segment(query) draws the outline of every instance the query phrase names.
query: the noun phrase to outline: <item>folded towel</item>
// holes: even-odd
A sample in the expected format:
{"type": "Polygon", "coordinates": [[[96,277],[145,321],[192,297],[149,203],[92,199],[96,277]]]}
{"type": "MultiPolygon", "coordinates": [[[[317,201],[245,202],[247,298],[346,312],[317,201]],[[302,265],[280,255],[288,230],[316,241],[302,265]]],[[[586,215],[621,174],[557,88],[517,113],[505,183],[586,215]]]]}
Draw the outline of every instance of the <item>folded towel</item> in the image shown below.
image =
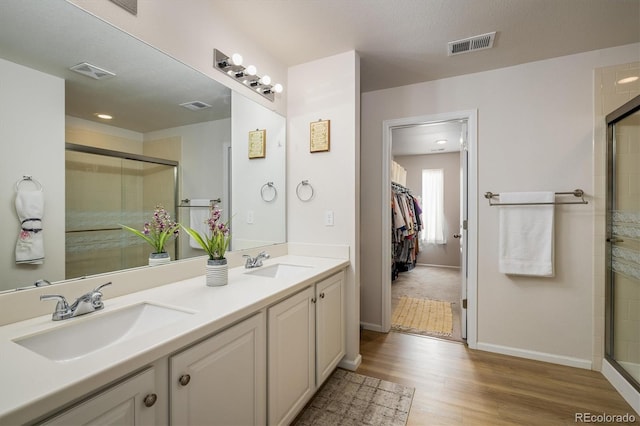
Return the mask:
{"type": "MultiPolygon", "coordinates": [[[[211,233],[208,226],[207,221],[210,215],[210,200],[206,199],[194,199],[190,201],[190,227],[198,232],[203,238],[210,237],[211,233]]],[[[199,243],[189,236],[189,246],[196,249],[202,249],[199,243]]]]}
{"type": "MultiPolygon", "coordinates": [[[[529,275],[553,277],[554,213],[554,205],[523,205],[521,206],[501,206],[499,214],[499,272],[507,274],[529,275]]],[[[526,192],[522,193],[500,193],[500,203],[521,203],[554,202],[555,196],[554,192],[526,192]]]]}
{"type": "Polygon", "coordinates": [[[39,264],[43,264],[44,260],[44,250],[42,221],[44,210],[44,195],[42,190],[23,190],[19,189],[16,194],[15,204],[17,214],[21,224],[20,232],[16,244],[15,254],[16,256],[16,263],[39,264]]]}

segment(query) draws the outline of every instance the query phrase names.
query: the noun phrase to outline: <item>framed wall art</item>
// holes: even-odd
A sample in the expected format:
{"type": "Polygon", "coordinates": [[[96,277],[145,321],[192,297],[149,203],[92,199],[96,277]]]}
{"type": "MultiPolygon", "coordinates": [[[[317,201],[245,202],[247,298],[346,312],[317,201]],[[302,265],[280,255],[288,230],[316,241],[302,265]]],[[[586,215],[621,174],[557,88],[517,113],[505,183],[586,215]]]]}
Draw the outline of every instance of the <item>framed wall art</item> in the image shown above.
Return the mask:
{"type": "Polygon", "coordinates": [[[266,154],[266,130],[260,130],[256,129],[255,131],[250,131],[249,136],[248,155],[249,159],[261,158],[265,158],[266,154]]]}
{"type": "Polygon", "coordinates": [[[310,123],[310,153],[319,152],[325,152],[330,150],[330,120],[318,120],[318,121],[310,123]]]}

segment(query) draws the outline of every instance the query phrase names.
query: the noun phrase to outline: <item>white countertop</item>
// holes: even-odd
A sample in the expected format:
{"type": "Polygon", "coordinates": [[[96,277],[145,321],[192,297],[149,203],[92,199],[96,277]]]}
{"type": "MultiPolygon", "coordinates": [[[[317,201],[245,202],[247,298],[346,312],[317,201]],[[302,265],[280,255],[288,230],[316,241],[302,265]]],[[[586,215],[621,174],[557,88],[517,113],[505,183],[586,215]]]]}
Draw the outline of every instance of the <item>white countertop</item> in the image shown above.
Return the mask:
{"type": "MultiPolygon", "coordinates": [[[[206,287],[205,275],[105,300],[104,310],[62,321],[52,321],[50,314],[6,325],[0,328],[0,425],[18,424],[37,418],[93,391],[238,321],[348,266],[349,260],[340,259],[287,255],[264,261],[264,266],[281,263],[310,266],[294,277],[272,278],[256,276],[245,273],[251,271],[242,267],[229,269],[229,284],[221,287],[206,287]],[[112,312],[118,309],[143,302],[171,307],[194,313],[171,324],[130,339],[121,341],[72,361],[52,361],[14,342],[19,338],[112,312]]],[[[96,330],[95,338],[100,339],[100,330],[96,330]]],[[[108,297],[108,286],[103,291],[108,297]]]]}

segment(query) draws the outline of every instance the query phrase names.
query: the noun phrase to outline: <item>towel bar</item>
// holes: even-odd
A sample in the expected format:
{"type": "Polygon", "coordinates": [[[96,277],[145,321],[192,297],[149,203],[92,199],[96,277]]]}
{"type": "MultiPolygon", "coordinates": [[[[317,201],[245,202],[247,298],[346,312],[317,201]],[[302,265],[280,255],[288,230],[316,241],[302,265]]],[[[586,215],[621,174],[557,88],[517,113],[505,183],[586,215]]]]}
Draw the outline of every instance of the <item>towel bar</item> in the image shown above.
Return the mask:
{"type": "Polygon", "coordinates": [[[566,192],[555,192],[555,196],[562,195],[572,195],[581,199],[580,201],[558,202],[545,202],[523,203],[496,203],[492,202],[493,197],[496,197],[500,195],[499,193],[487,192],[483,196],[489,200],[489,206],[499,206],[522,205],[552,205],[575,204],[589,204],[584,198],[584,191],[580,189],[575,189],[577,190],[566,192]]]}

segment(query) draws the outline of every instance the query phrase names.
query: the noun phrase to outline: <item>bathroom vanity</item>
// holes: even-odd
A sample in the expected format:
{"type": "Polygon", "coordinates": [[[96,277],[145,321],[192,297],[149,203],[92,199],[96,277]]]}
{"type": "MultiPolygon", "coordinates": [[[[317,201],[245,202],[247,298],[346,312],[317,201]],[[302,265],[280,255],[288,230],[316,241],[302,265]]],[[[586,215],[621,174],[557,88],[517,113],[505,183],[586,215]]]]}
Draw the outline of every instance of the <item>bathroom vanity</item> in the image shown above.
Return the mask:
{"type": "Polygon", "coordinates": [[[0,424],[77,424],[91,421],[103,424],[244,424],[289,424],[345,355],[344,271],[350,262],[342,259],[286,255],[268,260],[261,268],[249,269],[238,267],[229,270],[229,284],[222,287],[206,287],[204,275],[104,300],[104,310],[54,323],[51,314],[0,326],[0,350],[3,360],[0,382],[12,385],[0,401],[0,424]]]}

